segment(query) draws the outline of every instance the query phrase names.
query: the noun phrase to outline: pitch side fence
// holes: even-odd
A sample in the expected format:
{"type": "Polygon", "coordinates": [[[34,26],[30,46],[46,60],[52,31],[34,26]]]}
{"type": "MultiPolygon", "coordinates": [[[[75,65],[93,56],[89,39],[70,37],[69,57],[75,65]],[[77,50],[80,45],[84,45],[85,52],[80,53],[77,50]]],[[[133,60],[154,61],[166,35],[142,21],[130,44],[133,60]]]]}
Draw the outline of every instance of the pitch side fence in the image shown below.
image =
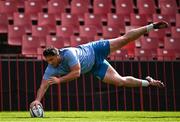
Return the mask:
{"type": "MultiPolygon", "coordinates": [[[[146,88],[139,87],[137,88],[129,88],[119,87],[112,85],[106,84],[100,81],[99,81],[90,74],[83,75],[79,78],[73,81],[56,85],[51,86],[46,93],[42,101],[45,110],[74,111],[101,111],[105,110],[109,111],[114,110],[124,110],[141,111],[145,110],[150,111],[179,111],[180,109],[180,61],[159,61],[153,60],[149,61],[131,60],[125,60],[121,61],[111,61],[112,66],[123,76],[126,75],[131,75],[138,78],[145,78],[148,74],[155,78],[162,80],[166,86],[166,87],[162,89],[150,87],[146,88]]],[[[18,57],[12,57],[10,56],[6,57],[0,56],[0,111],[16,111],[29,110],[29,104],[33,101],[35,97],[41,81],[42,75],[44,71],[47,64],[41,60],[31,59],[26,59],[18,57]]]]}

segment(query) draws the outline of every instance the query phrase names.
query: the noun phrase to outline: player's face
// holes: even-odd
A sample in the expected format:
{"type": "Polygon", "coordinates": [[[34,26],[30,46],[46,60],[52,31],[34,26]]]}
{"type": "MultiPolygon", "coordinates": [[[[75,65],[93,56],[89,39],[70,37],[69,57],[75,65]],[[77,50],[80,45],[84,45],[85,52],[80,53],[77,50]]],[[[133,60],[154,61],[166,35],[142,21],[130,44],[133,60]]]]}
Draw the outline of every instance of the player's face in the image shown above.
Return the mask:
{"type": "Polygon", "coordinates": [[[57,55],[53,56],[47,56],[46,58],[46,62],[47,60],[48,64],[52,65],[53,67],[57,67],[59,65],[60,61],[60,57],[57,55]]]}

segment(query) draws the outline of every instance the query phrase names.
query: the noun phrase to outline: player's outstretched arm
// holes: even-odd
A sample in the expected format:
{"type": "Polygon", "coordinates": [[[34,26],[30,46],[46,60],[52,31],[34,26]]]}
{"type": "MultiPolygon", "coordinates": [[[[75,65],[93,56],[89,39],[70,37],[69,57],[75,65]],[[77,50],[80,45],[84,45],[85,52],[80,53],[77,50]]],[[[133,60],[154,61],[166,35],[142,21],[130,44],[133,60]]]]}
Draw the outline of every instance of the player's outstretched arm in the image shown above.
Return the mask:
{"type": "Polygon", "coordinates": [[[47,80],[42,80],[40,87],[37,92],[37,94],[36,98],[30,105],[30,107],[37,106],[38,104],[42,104],[40,102],[44,95],[49,86],[49,84],[47,80]]]}
{"type": "Polygon", "coordinates": [[[149,32],[154,29],[161,29],[166,28],[168,27],[168,23],[164,21],[159,21],[161,22],[155,22],[149,25],[141,27],[134,29],[131,30],[124,35],[120,37],[112,39],[109,39],[110,43],[110,48],[111,52],[113,52],[117,50],[126,45],[132,41],[134,41],[140,37],[141,36],[148,32],[149,32]]]}

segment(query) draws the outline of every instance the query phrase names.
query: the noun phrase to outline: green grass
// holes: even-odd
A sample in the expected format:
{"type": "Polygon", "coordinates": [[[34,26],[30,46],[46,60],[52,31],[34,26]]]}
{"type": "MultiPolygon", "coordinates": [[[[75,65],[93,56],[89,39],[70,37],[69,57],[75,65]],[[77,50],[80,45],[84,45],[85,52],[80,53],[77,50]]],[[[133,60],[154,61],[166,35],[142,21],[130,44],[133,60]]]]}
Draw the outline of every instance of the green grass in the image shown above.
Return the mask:
{"type": "Polygon", "coordinates": [[[131,112],[133,111],[126,112],[122,111],[116,112],[117,111],[109,112],[48,112],[46,111],[45,113],[45,117],[43,118],[31,118],[29,114],[29,112],[0,112],[0,122],[43,122],[127,122],[131,121],[138,122],[168,122],[166,121],[175,122],[180,122],[180,112],[131,112]]]}

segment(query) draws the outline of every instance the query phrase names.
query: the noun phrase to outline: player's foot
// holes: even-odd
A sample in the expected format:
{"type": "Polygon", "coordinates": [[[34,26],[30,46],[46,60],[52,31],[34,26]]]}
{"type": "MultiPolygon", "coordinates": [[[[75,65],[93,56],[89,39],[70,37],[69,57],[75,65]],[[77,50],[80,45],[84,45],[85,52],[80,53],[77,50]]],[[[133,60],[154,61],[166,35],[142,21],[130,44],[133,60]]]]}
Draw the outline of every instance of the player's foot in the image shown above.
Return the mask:
{"type": "Polygon", "coordinates": [[[147,76],[146,79],[147,80],[149,81],[149,86],[156,86],[161,88],[165,86],[166,85],[162,84],[164,83],[158,80],[156,80],[149,76],[147,76]]]}
{"type": "Polygon", "coordinates": [[[165,21],[159,21],[161,22],[157,22],[153,23],[153,28],[156,29],[160,29],[167,28],[168,27],[168,23],[165,21]]]}

